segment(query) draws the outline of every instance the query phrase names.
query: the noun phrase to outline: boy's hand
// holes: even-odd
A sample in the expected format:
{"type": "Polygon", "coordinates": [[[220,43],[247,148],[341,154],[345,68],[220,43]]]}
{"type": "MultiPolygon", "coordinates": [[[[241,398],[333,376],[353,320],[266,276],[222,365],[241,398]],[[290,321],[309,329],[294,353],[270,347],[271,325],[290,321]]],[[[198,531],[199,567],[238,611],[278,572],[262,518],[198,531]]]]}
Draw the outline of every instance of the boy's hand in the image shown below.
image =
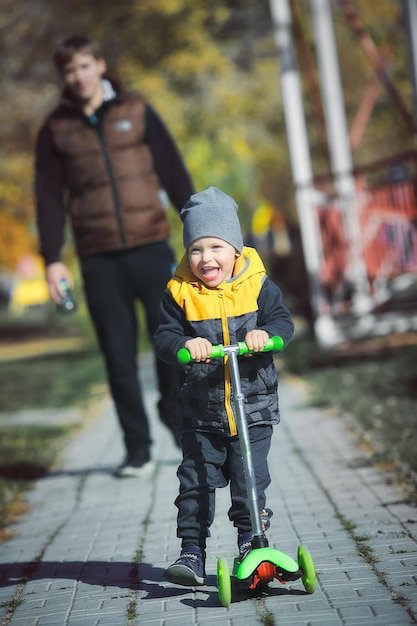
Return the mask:
{"type": "Polygon", "coordinates": [[[207,340],[201,337],[197,337],[190,340],[185,341],[185,346],[188,350],[192,358],[197,362],[210,362],[210,355],[212,351],[212,344],[207,340]]]}
{"type": "Polygon", "coordinates": [[[269,338],[268,332],[259,329],[255,329],[247,333],[245,337],[245,341],[249,349],[256,352],[262,351],[266,344],[269,338]]]}

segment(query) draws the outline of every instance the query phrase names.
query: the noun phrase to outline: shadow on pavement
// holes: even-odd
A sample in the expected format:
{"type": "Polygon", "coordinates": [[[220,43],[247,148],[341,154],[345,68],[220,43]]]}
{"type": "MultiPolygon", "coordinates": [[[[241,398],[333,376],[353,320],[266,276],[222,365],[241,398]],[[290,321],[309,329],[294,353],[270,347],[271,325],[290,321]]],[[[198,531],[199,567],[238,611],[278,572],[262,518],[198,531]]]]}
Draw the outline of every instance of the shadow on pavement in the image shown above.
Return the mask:
{"type": "Polygon", "coordinates": [[[73,469],[65,469],[50,471],[44,466],[23,462],[9,465],[0,465],[0,477],[12,480],[35,481],[46,478],[51,478],[63,476],[75,476],[96,473],[112,474],[116,471],[116,466],[110,466],[88,467],[73,469]]]}
{"type": "MultiPolygon", "coordinates": [[[[84,467],[73,469],[60,469],[49,471],[46,466],[25,462],[20,462],[13,464],[0,464],[0,478],[4,478],[9,480],[24,481],[30,482],[46,478],[51,478],[65,476],[74,476],[90,474],[105,474],[114,475],[119,465],[111,465],[91,467],[84,467]]],[[[180,464],[180,459],[165,459],[156,461],[157,466],[171,466],[176,467],[180,464]]]]}
{"type": "Polygon", "coordinates": [[[63,579],[81,581],[87,584],[106,586],[116,586],[122,588],[135,588],[137,566],[131,562],[91,561],[87,562],[81,561],[71,561],[65,562],[53,561],[36,563],[32,562],[10,563],[0,563],[0,587],[5,587],[23,582],[40,580],[63,579]]]}
{"type": "MultiPolygon", "coordinates": [[[[164,580],[164,570],[153,566],[147,563],[142,563],[139,567],[140,581],[138,589],[147,593],[143,597],[142,595],[141,600],[151,599],[151,600],[175,598],[186,595],[187,597],[180,600],[180,603],[193,608],[215,606],[219,606],[219,596],[217,588],[217,577],[214,575],[208,575],[204,586],[194,588],[192,587],[172,586],[164,580]],[[194,589],[198,590],[200,594],[197,599],[189,597],[190,592],[194,591],[194,589]],[[201,598],[201,593],[206,594],[206,598],[201,598]]],[[[303,596],[308,595],[305,590],[291,588],[281,585],[278,587],[266,587],[262,589],[258,588],[254,591],[234,588],[232,592],[232,602],[236,603],[256,598],[288,595],[292,596],[296,595],[303,596]]]]}

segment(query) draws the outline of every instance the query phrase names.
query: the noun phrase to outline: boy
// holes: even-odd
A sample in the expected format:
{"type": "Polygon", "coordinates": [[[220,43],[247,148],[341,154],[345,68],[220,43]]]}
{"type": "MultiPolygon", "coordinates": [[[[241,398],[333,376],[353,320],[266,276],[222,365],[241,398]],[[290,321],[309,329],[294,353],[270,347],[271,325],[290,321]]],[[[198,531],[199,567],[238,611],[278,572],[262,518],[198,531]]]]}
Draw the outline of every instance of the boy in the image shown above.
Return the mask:
{"type": "Polygon", "coordinates": [[[277,375],[271,353],[260,352],[270,336],[280,335],[286,345],[291,339],[294,327],[288,310],[283,304],[280,290],[267,276],[264,267],[255,249],[244,247],[235,201],[217,188],[211,187],[192,196],[180,213],[183,224],[183,241],[186,252],[168,286],[161,304],[161,321],[154,338],[156,353],[170,365],[177,365],[176,354],[180,348],[186,347],[195,361],[178,369],[174,416],[181,439],[183,458],[177,473],[181,485],[175,503],[178,509],[177,535],[182,541],[182,549],[179,559],[166,570],[166,578],[173,583],[192,586],[204,584],[206,540],[214,517],[215,489],[230,484],[231,503],[229,519],[237,529],[239,553],[243,557],[251,547],[252,533],[240,447],[232,405],[232,393],[227,362],[209,359],[212,345],[220,343],[226,345],[245,340],[250,349],[260,353],[240,360],[240,373],[246,408],[260,509],[263,513],[265,529],[269,526],[270,511],[265,509],[265,491],[270,483],[267,461],[273,425],[279,422],[277,375]]]}
{"type": "MultiPolygon", "coordinates": [[[[106,367],[109,385],[124,439],[126,456],[116,475],[120,477],[141,477],[153,471],[150,427],[138,378],[137,345],[139,331],[136,314],[136,301],[140,300],[144,307],[149,336],[156,331],[160,302],[176,260],[169,244],[170,228],[159,192],[163,189],[178,212],[195,189],[173,138],[155,110],[140,93],[129,91],[120,83],[107,75],[106,62],[97,43],[85,35],[72,35],[59,44],[54,52],[54,61],[62,86],[59,103],[46,119],[38,135],[35,160],[35,190],[39,238],[51,298],[58,303],[61,294],[60,281],[64,277],[72,287],[73,279],[69,269],[62,261],[66,215],[70,216],[83,282],[85,297],[106,367]]],[[[161,420],[171,429],[173,379],[170,368],[158,358],[156,366],[160,395],[158,406],[161,420]]]]}

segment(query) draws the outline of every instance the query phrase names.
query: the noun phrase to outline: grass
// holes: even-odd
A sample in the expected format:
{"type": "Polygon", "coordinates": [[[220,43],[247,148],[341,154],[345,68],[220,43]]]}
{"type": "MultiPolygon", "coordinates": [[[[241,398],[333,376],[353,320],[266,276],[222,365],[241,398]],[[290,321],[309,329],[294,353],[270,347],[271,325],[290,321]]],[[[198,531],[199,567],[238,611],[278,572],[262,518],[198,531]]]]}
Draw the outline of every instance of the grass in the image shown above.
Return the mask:
{"type": "MultiPolygon", "coordinates": [[[[417,404],[417,342],[406,345],[395,345],[395,340],[374,340],[360,344],[346,346],[341,350],[327,353],[319,350],[313,338],[308,335],[294,339],[283,355],[286,370],[303,377],[310,386],[310,402],[313,406],[331,408],[340,413],[349,413],[359,424],[364,434],[364,439],[374,452],[374,460],[393,464],[397,467],[405,466],[417,473],[417,430],[416,426],[417,404]]],[[[414,342],[417,337],[410,337],[414,342]]]]}
{"type": "Polygon", "coordinates": [[[44,356],[0,363],[0,404],[2,412],[8,412],[27,409],[40,408],[55,408],[68,407],[86,403],[91,396],[93,384],[104,382],[105,377],[101,357],[97,352],[87,351],[44,356]]]}
{"type": "Polygon", "coordinates": [[[0,364],[0,541],[10,536],[10,525],[27,507],[24,497],[25,492],[30,488],[32,481],[45,475],[57,462],[61,451],[80,424],[74,422],[62,425],[27,424],[13,425],[2,423],[2,413],[10,416],[13,412],[26,409],[59,408],[77,406],[85,410],[93,402],[104,396],[106,388],[104,371],[100,355],[95,352],[79,352],[25,359],[0,364]]]}
{"type": "Polygon", "coordinates": [[[29,426],[0,427],[0,540],[10,536],[9,525],[23,513],[28,510],[23,495],[29,488],[32,481],[45,475],[54,463],[59,452],[74,429],[74,425],[46,426],[33,425],[29,426]]]}

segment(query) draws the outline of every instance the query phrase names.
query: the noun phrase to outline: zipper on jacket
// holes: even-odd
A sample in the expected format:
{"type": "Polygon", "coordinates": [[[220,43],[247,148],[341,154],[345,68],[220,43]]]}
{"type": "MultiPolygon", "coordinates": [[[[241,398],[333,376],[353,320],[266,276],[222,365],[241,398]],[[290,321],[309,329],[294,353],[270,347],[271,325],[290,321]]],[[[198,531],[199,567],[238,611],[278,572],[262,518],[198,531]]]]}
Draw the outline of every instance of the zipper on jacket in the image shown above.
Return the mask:
{"type": "Polygon", "coordinates": [[[100,143],[101,149],[110,183],[111,193],[113,198],[114,210],[119,236],[122,246],[126,247],[126,239],[123,227],[120,210],[120,204],[116,184],[104,136],[103,130],[104,126],[103,122],[105,111],[103,111],[103,115],[95,116],[95,122],[90,121],[91,126],[95,129],[100,143]]]}
{"type": "MultiPolygon", "coordinates": [[[[231,401],[231,384],[230,367],[228,361],[228,357],[225,357],[224,361],[225,381],[225,408],[228,419],[229,427],[231,436],[236,436],[237,430],[235,418],[231,401]]],[[[219,291],[218,295],[220,304],[221,314],[221,319],[223,335],[225,345],[229,345],[230,341],[229,331],[227,321],[227,315],[224,302],[223,292],[219,291]]]]}

